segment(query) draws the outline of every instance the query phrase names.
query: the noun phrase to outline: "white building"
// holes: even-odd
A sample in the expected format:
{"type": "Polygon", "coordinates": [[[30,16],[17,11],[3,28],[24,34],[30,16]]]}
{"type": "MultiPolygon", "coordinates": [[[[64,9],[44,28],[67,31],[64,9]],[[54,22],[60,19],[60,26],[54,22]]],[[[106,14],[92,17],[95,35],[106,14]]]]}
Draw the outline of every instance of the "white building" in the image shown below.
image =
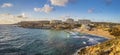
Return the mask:
{"type": "Polygon", "coordinates": [[[90,24],[92,22],[89,20],[78,20],[78,23],[81,24],[90,24]]]}
{"type": "Polygon", "coordinates": [[[62,23],[62,20],[51,20],[50,23],[53,24],[58,24],[62,23]]]}
{"type": "Polygon", "coordinates": [[[66,24],[67,23],[73,24],[74,23],[74,19],[70,18],[66,20],[66,24]]]}

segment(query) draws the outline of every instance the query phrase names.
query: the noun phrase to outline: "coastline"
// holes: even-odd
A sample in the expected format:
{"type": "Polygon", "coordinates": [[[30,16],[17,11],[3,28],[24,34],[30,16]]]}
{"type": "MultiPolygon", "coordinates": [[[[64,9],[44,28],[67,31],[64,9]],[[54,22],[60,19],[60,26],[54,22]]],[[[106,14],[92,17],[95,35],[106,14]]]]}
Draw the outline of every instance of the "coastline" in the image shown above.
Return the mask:
{"type": "MultiPolygon", "coordinates": [[[[73,30],[64,30],[69,32],[69,31],[80,32],[80,33],[90,34],[90,35],[99,36],[99,37],[104,37],[104,38],[107,38],[109,40],[109,39],[114,39],[110,37],[107,37],[107,36],[101,36],[100,34],[99,35],[95,33],[95,34],[94,33],[91,34],[91,33],[89,33],[90,31],[88,32],[87,31],[81,31],[80,29],[77,29],[75,30],[73,29],[73,30]]],[[[86,46],[86,47],[83,47],[77,50],[75,53],[73,53],[73,55],[78,55],[79,52],[80,52],[81,49],[88,48],[99,44],[99,43],[96,44],[94,45],[91,45],[91,46],[86,46]]],[[[99,32],[98,32],[99,33],[99,32]]],[[[102,34],[102,33],[101,34],[102,34]]]]}
{"type": "MultiPolygon", "coordinates": [[[[77,32],[90,35],[96,36],[108,39],[109,40],[113,38],[105,37],[100,35],[92,34],[85,32],[81,32],[77,30],[73,30],[75,29],[71,30],[67,30],[64,32],[77,32]]],[[[76,52],[71,55],[78,55],[78,54],[80,51],[81,50],[85,48],[88,48],[92,46],[95,46],[102,43],[96,43],[98,44],[87,46],[83,47],[75,51],[76,52]]]]}
{"type": "Polygon", "coordinates": [[[113,38],[115,39],[111,39],[100,44],[95,45],[91,46],[90,46],[87,48],[80,49],[78,53],[76,54],[79,55],[100,55],[98,54],[103,55],[120,55],[120,40],[119,42],[120,38],[113,38]],[[86,54],[86,52],[87,52],[87,53],[86,54]]]}
{"type": "MultiPolygon", "coordinates": [[[[103,33],[99,33],[99,31],[88,31],[88,30],[81,30],[80,28],[79,29],[73,29],[72,31],[75,31],[75,32],[80,32],[80,33],[90,34],[91,35],[102,37],[108,39],[109,41],[110,39],[114,39],[115,37],[109,34],[103,34],[103,33]],[[98,33],[99,33],[99,34],[98,33]],[[102,35],[101,34],[102,34],[102,35]]],[[[82,49],[88,48],[88,47],[95,46],[101,43],[100,43],[94,45],[83,47],[79,49],[73,55],[80,55],[78,54],[82,49]]],[[[102,30],[102,32],[105,32],[105,31],[102,30]]],[[[107,33],[107,32],[106,32],[107,33]]]]}
{"type": "Polygon", "coordinates": [[[115,37],[109,34],[110,33],[101,29],[99,29],[91,31],[78,29],[74,29],[73,31],[76,31],[82,33],[88,34],[96,36],[98,36],[109,39],[114,39],[115,37]]]}

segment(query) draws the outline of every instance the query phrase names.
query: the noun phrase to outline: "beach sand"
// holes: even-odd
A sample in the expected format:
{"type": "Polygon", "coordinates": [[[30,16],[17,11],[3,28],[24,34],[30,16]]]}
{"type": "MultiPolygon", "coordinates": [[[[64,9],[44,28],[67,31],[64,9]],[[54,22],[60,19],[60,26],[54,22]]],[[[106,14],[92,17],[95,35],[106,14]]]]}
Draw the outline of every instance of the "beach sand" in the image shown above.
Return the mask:
{"type": "Polygon", "coordinates": [[[81,33],[85,33],[93,35],[99,36],[110,39],[116,38],[114,36],[110,35],[108,31],[105,31],[101,29],[96,29],[91,31],[84,29],[74,29],[74,31],[77,31],[81,33]]]}
{"type": "MultiPolygon", "coordinates": [[[[86,29],[82,29],[78,28],[79,29],[75,29],[72,31],[77,31],[77,32],[89,34],[98,36],[103,37],[109,39],[114,39],[115,37],[111,35],[110,35],[108,31],[105,31],[101,29],[97,29],[90,31],[86,29]]],[[[72,55],[79,55],[78,52],[80,52],[81,49],[77,50],[79,51],[76,51],[76,53],[72,55]]],[[[95,44],[94,46],[96,46],[95,44]]],[[[89,47],[91,47],[90,45],[89,47]]],[[[84,49],[83,47],[82,49],[84,49]]]]}

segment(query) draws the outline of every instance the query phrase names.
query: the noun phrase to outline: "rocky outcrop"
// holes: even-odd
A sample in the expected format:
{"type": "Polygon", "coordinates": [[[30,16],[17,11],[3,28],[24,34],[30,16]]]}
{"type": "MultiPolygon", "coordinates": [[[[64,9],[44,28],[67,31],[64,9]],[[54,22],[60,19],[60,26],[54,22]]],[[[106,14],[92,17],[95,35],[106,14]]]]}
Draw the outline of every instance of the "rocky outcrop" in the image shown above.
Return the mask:
{"type": "Polygon", "coordinates": [[[77,53],[80,55],[120,55],[120,38],[114,38],[116,39],[112,39],[100,44],[86,48],[79,50],[81,51],[77,53]]]}

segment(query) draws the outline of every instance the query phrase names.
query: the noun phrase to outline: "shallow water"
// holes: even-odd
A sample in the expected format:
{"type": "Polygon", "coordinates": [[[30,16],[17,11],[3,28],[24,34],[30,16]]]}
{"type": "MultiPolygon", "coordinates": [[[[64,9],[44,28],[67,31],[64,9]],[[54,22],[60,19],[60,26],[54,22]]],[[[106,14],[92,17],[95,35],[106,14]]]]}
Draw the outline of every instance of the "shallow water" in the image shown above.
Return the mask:
{"type": "Polygon", "coordinates": [[[29,29],[25,28],[15,27],[11,25],[0,25],[0,55],[71,55],[77,50],[80,48],[87,46],[93,45],[103,41],[107,40],[107,39],[100,37],[84,34],[79,33],[79,36],[78,34],[76,35],[71,35],[71,34],[64,31],[53,30],[37,29],[29,29]]]}

